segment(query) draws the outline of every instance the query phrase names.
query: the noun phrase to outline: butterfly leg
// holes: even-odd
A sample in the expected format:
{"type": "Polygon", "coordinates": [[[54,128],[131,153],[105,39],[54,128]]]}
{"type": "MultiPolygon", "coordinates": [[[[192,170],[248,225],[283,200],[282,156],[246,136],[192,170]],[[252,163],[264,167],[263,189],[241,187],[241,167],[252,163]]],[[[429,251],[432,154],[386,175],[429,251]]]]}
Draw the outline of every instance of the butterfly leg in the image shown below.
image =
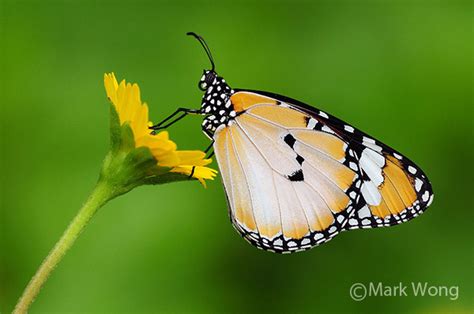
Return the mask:
{"type": "Polygon", "coordinates": [[[204,153],[208,153],[213,147],[214,141],[215,140],[211,141],[210,145],[205,149],[204,153]]]}
{"type": "Polygon", "coordinates": [[[196,109],[178,108],[174,113],[169,116],[159,123],[148,128],[154,131],[156,131],[167,128],[180,120],[189,114],[200,114],[201,110],[200,109],[196,109]],[[177,117],[175,119],[175,116],[179,116],[177,117]]]}
{"type": "MultiPolygon", "coordinates": [[[[212,141],[209,146],[205,149],[204,153],[208,153],[212,148],[214,143],[214,141],[212,141]]],[[[194,165],[192,168],[191,174],[189,175],[189,179],[192,179],[193,173],[194,175],[195,167],[194,165]]],[[[212,153],[207,156],[206,159],[207,159],[211,158],[214,154],[214,151],[212,151],[212,153]]]]}
{"type": "MultiPolygon", "coordinates": [[[[204,152],[207,153],[213,148],[214,141],[213,140],[209,146],[208,146],[204,152]]],[[[211,158],[214,154],[214,150],[212,150],[212,152],[206,156],[206,160],[207,159],[211,158]]]]}

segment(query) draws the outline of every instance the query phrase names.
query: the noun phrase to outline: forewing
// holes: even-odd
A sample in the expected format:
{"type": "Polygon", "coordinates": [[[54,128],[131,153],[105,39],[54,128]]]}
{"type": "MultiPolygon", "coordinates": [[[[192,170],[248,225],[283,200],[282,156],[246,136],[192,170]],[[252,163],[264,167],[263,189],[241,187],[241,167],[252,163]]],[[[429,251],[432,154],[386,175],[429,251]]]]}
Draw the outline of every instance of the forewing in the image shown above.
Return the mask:
{"type": "MultiPolygon", "coordinates": [[[[331,134],[343,140],[348,146],[348,154],[353,154],[354,164],[346,161],[345,164],[352,168],[357,170],[363,182],[357,192],[362,196],[356,206],[356,210],[345,226],[345,229],[366,228],[395,225],[409,220],[421,214],[433,202],[433,194],[431,184],[422,170],[409,159],[397,151],[341,120],[322,111],[290,98],[265,92],[245,91],[238,91],[241,99],[246,94],[252,95],[257,94],[268,99],[266,106],[280,107],[307,115],[305,128],[319,132],[325,132],[331,134]]],[[[257,102],[252,105],[249,100],[244,110],[251,111],[263,106],[257,102]]],[[[270,120],[274,117],[265,117],[270,120]]]]}

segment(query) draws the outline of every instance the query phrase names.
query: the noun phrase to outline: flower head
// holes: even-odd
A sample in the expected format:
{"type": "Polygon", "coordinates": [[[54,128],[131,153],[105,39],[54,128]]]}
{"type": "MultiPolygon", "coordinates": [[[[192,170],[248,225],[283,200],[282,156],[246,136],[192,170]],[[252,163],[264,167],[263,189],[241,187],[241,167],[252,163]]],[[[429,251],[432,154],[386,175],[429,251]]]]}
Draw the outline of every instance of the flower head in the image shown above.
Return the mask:
{"type": "Polygon", "coordinates": [[[135,166],[136,173],[126,173],[146,184],[154,184],[186,179],[192,174],[193,178],[198,179],[205,187],[205,179],[213,179],[218,171],[204,166],[210,164],[212,159],[205,159],[205,153],[197,150],[189,151],[183,151],[177,150],[177,145],[169,139],[168,131],[163,131],[153,135],[149,129],[148,106],[141,101],[140,90],[137,84],[128,83],[124,80],[118,83],[114,74],[104,74],[104,83],[107,95],[112,104],[111,109],[111,138],[112,150],[114,157],[121,156],[124,162],[131,161],[135,166]]]}

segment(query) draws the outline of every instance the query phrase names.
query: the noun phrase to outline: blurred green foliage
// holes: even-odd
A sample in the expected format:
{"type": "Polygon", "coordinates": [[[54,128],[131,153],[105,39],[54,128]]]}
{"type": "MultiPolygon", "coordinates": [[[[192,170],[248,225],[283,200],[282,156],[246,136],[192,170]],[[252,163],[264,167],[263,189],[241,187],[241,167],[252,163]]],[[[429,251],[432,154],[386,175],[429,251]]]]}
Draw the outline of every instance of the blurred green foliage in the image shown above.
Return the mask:
{"type": "MultiPolygon", "coordinates": [[[[346,232],[331,242],[304,253],[281,256],[257,250],[242,240],[229,223],[224,192],[219,179],[209,183],[205,190],[196,182],[143,187],[115,200],[101,210],[54,273],[31,308],[31,313],[52,312],[208,312],[286,312],[319,313],[339,312],[394,313],[472,312],[474,289],[472,235],[473,217],[472,177],[473,145],[473,54],[472,2],[422,0],[416,1],[218,1],[0,1],[0,53],[1,113],[0,312],[10,312],[28,281],[91,190],[108,147],[108,107],[102,81],[104,72],[114,71],[118,78],[139,83],[155,123],[180,106],[198,108],[201,96],[196,84],[208,62],[197,42],[183,34],[192,30],[205,37],[213,52],[218,71],[232,86],[271,91],[297,98],[340,117],[403,152],[423,168],[433,183],[436,199],[426,215],[394,228],[346,232]],[[435,285],[459,286],[459,298],[453,302],[446,297],[373,297],[357,303],[349,297],[349,288],[354,282],[396,284],[422,281],[435,285]]],[[[200,130],[200,117],[186,119],[169,130],[181,149],[204,149],[209,143],[200,130]]]]}

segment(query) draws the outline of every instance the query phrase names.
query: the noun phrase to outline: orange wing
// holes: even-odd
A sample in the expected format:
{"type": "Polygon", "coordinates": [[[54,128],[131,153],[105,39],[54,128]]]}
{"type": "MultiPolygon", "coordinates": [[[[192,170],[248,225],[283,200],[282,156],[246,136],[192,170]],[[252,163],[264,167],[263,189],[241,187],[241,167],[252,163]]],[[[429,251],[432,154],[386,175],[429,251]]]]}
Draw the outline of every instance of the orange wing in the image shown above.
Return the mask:
{"type": "MultiPolygon", "coordinates": [[[[346,229],[367,228],[395,225],[409,220],[421,214],[432,202],[434,196],[430,182],[422,170],[410,160],[397,151],[343,121],[324,112],[292,99],[279,95],[264,92],[250,91],[237,91],[233,96],[245,104],[244,109],[258,112],[261,116],[269,121],[276,121],[289,127],[304,127],[311,130],[334,134],[350,147],[349,153],[355,155],[349,157],[346,153],[344,164],[352,169],[356,169],[362,180],[358,193],[362,196],[356,207],[356,211],[349,221],[345,226],[346,229]],[[255,95],[261,97],[267,105],[263,106],[258,103],[259,99],[255,95]],[[306,116],[304,122],[297,116],[301,113],[306,116]],[[350,157],[355,157],[355,163],[349,162],[350,157]]],[[[333,149],[338,144],[333,141],[322,144],[328,149],[333,149]]],[[[311,134],[314,142],[321,142],[317,137],[311,134]]]]}
{"type": "Polygon", "coordinates": [[[214,148],[226,189],[232,222],[238,231],[251,243],[260,248],[283,253],[304,250],[329,240],[342,230],[393,225],[409,220],[423,212],[432,202],[433,194],[428,180],[420,168],[399,153],[340,120],[321,111],[281,96],[251,91],[238,91],[230,98],[237,117],[226,126],[220,127],[214,135],[214,148]]]}
{"type": "Polygon", "coordinates": [[[216,131],[214,149],[220,168],[229,203],[231,220],[238,231],[250,242],[258,247],[278,252],[288,252],[307,249],[329,240],[342,230],[354,210],[358,198],[357,187],[361,184],[357,171],[344,164],[349,148],[346,142],[335,134],[307,129],[307,121],[310,117],[299,111],[281,106],[276,106],[276,102],[248,107],[226,127],[222,127],[216,131]]]}

